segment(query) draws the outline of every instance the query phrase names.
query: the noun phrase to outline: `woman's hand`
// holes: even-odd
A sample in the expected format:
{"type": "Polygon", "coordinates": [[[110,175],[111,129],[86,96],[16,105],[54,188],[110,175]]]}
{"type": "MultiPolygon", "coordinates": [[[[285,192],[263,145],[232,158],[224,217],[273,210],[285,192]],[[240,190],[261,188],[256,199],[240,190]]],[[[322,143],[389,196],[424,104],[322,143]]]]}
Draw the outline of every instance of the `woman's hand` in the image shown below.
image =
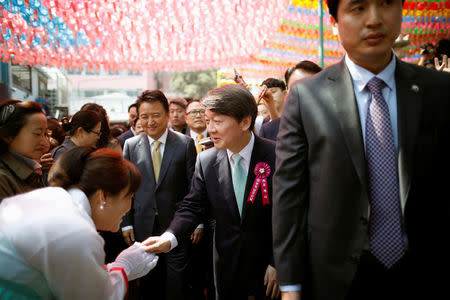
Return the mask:
{"type": "Polygon", "coordinates": [[[40,159],[40,163],[42,167],[42,170],[49,170],[52,166],[54,163],[54,159],[53,161],[52,155],[51,153],[47,153],[43,155],[42,155],[40,159]]]}

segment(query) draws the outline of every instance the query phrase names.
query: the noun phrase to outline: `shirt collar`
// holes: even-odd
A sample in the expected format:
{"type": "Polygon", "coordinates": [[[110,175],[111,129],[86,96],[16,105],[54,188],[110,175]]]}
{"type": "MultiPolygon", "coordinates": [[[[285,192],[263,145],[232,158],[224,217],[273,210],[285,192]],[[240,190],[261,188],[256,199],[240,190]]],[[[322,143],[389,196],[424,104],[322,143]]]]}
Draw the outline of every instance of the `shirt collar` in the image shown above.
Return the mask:
{"type": "MultiPolygon", "coordinates": [[[[242,157],[243,159],[249,163],[250,163],[251,155],[253,150],[255,138],[253,132],[251,132],[251,138],[249,142],[239,153],[242,157]]],[[[231,160],[231,156],[234,154],[231,150],[227,149],[227,153],[229,160],[231,160]]]]}
{"type": "Polygon", "coordinates": [[[84,211],[91,217],[91,206],[88,198],[84,192],[78,188],[72,188],[68,190],[68,192],[72,198],[76,205],[84,211]]]}
{"type": "Polygon", "coordinates": [[[395,78],[394,76],[396,64],[396,57],[393,52],[392,58],[389,64],[378,74],[374,74],[368,70],[356,64],[345,54],[345,62],[353,80],[355,86],[359,92],[362,92],[366,86],[369,80],[375,76],[384,81],[387,86],[392,90],[394,89],[395,85],[395,78]]]}
{"type": "Polygon", "coordinates": [[[130,129],[134,136],[136,135],[136,131],[132,128],[134,127],[130,127],[130,129]]]}
{"type": "MultiPolygon", "coordinates": [[[[196,132],[191,129],[190,132],[191,139],[192,137],[195,141],[197,137],[200,134],[196,132]]],[[[202,133],[203,138],[207,137],[207,130],[205,129],[204,131],[200,133],[201,135],[202,133]]]]}
{"type": "MultiPolygon", "coordinates": [[[[164,133],[163,133],[159,139],[157,139],[158,141],[165,145],[166,143],[167,138],[168,134],[168,129],[166,129],[164,133]]],[[[147,135],[149,140],[150,145],[152,145],[152,143],[156,140],[147,135]]]]}
{"type": "Polygon", "coordinates": [[[38,169],[42,167],[38,162],[34,160],[24,156],[12,150],[9,150],[13,156],[14,156],[19,159],[23,161],[26,165],[33,169],[33,170],[38,169]]]}

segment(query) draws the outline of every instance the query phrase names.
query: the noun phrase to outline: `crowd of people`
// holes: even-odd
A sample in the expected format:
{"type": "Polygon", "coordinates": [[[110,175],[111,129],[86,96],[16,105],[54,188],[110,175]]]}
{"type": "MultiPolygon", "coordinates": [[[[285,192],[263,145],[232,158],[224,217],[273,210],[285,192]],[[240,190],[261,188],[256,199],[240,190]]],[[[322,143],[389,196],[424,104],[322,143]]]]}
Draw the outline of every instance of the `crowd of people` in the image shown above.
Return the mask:
{"type": "Polygon", "coordinates": [[[88,102],[77,113],[61,122],[44,114],[38,103],[9,99],[0,101],[0,279],[0,299],[209,299],[298,299],[331,300],[433,298],[446,293],[446,272],[450,266],[448,255],[450,202],[445,195],[450,159],[448,155],[450,124],[450,69],[444,40],[436,47],[425,45],[420,66],[403,62],[393,49],[400,31],[403,1],[352,0],[327,0],[332,24],[346,53],[342,61],[323,70],[312,61],[302,61],[286,70],[284,79],[268,78],[261,83],[261,92],[254,98],[243,80],[213,89],[200,99],[167,98],[161,90],[145,90],[128,109],[128,130],[111,127],[104,107],[88,102]],[[425,62],[432,59],[435,64],[430,68],[425,62]]]}

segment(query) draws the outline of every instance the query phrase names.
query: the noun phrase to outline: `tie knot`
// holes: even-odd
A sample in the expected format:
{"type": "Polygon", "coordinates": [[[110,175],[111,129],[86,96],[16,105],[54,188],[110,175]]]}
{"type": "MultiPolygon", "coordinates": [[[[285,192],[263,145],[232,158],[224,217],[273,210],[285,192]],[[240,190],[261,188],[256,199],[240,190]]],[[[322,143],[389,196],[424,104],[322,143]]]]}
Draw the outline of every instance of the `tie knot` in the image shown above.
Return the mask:
{"type": "Polygon", "coordinates": [[[381,94],[382,89],[386,86],[385,82],[377,77],[374,77],[370,79],[366,86],[373,95],[376,94],[381,94]]]}
{"type": "Polygon", "coordinates": [[[239,164],[242,158],[242,157],[239,153],[234,153],[232,156],[233,160],[237,166],[238,163],[239,164]]]}
{"type": "Polygon", "coordinates": [[[203,137],[203,135],[202,134],[198,134],[197,137],[197,141],[200,141],[203,137]]]}
{"type": "Polygon", "coordinates": [[[161,143],[161,142],[156,140],[153,142],[153,147],[154,145],[155,149],[159,149],[159,147],[161,143]]]}

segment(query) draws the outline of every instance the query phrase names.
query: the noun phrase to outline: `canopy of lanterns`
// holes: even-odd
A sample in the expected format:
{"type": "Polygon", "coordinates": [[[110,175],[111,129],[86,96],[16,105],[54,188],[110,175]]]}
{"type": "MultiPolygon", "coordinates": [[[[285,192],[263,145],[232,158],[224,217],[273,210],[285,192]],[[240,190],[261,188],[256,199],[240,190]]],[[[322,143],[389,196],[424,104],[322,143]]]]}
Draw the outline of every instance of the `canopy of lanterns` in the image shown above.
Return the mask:
{"type": "MultiPolygon", "coordinates": [[[[305,59],[319,62],[319,22],[318,1],[306,0],[219,0],[213,1],[203,0],[0,0],[0,60],[17,64],[55,66],[69,69],[86,68],[91,71],[102,67],[106,70],[165,70],[178,71],[207,69],[239,65],[248,72],[262,74],[284,71],[286,67],[305,59]]],[[[407,49],[407,60],[412,61],[419,59],[418,47],[423,43],[449,37],[450,27],[450,0],[434,0],[416,1],[404,1],[403,33],[408,36],[411,42],[407,49]]],[[[324,7],[323,47],[325,66],[338,61],[344,53],[331,29],[327,8],[324,7]]]]}
{"type": "MultiPolygon", "coordinates": [[[[319,64],[319,25],[320,19],[318,8],[318,1],[302,0],[292,0],[288,6],[288,11],[274,37],[264,43],[263,48],[253,58],[253,62],[245,65],[240,70],[249,77],[257,76],[261,78],[266,78],[270,76],[276,77],[276,74],[283,74],[287,68],[302,60],[308,59],[319,64]]],[[[403,7],[402,38],[408,42],[405,48],[405,56],[403,60],[416,63],[420,58],[420,46],[426,43],[436,43],[441,39],[450,37],[450,0],[405,0],[403,7]]],[[[327,7],[324,0],[323,17],[323,41],[324,62],[325,66],[335,63],[340,60],[345,53],[338,41],[338,37],[333,34],[327,7]]]]}

